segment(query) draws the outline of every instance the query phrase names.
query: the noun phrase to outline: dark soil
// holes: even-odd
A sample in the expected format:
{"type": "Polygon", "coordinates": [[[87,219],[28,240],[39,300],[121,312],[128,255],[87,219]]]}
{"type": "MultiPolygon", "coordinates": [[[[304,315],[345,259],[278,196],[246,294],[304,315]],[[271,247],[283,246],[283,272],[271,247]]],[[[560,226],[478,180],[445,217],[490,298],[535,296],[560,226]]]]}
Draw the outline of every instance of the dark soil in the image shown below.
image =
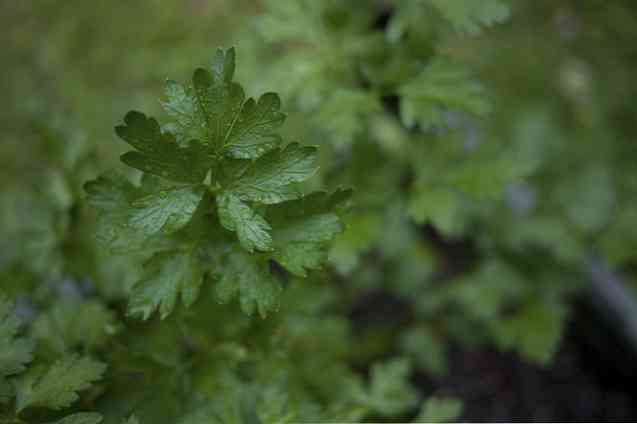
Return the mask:
{"type": "Polygon", "coordinates": [[[560,350],[551,365],[545,368],[523,362],[515,354],[505,354],[489,349],[464,350],[456,349],[451,355],[451,369],[449,375],[439,381],[420,381],[423,388],[463,399],[465,408],[461,421],[603,421],[637,421],[637,390],[633,389],[634,380],[637,375],[637,355],[620,336],[612,324],[585,300],[581,300],[575,304],[575,310],[560,350]]]}

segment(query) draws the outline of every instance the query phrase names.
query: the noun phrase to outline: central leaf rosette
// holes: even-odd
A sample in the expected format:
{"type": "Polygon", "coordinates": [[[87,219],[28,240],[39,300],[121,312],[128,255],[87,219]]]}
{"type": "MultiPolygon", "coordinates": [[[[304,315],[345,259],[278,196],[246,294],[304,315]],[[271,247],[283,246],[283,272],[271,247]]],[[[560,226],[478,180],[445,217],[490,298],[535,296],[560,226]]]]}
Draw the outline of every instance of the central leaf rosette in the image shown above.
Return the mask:
{"type": "Polygon", "coordinates": [[[270,272],[269,261],[275,260],[293,275],[304,277],[307,270],[320,267],[325,260],[327,243],[344,229],[338,214],[349,195],[349,191],[339,190],[331,195],[320,191],[306,196],[300,185],[317,171],[317,148],[296,143],[286,144],[276,131],[285,121],[279,97],[276,93],[265,93],[257,100],[246,98],[243,88],[233,80],[235,68],[235,50],[218,50],[210,69],[197,68],[189,85],[168,81],[166,87],[166,99],[162,104],[172,121],[164,125],[140,112],[132,111],[124,117],[124,124],[116,127],[116,134],[135,149],[121,156],[125,164],[142,172],[141,184],[137,185],[119,175],[106,175],[86,184],[89,201],[99,212],[98,240],[114,253],[145,252],[148,257],[143,276],[132,288],[129,312],[147,319],[158,308],[162,317],[170,315],[180,297],[186,307],[196,300],[206,275],[215,281],[218,300],[226,302],[237,296],[243,310],[249,314],[256,310],[263,316],[277,307],[281,284],[270,272]]]}

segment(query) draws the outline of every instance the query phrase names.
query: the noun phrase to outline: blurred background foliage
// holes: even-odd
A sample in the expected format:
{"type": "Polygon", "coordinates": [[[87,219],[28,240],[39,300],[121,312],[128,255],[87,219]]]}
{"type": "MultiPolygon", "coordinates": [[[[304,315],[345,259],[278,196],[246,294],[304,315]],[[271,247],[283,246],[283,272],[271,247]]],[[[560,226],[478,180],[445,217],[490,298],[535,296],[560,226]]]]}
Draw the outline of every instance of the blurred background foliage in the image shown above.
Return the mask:
{"type": "MultiPolygon", "coordinates": [[[[279,366],[294,375],[290,390],[331,409],[324,417],[407,417],[415,412],[416,400],[432,393],[401,386],[410,376],[436,382],[449,372],[449,350],[485,346],[513,352],[526,363],[549,364],[560,343],[575,298],[587,295],[593,258],[612,269],[631,285],[637,271],[637,195],[634,64],[637,59],[637,6],[631,0],[535,0],[487,1],[473,11],[473,0],[352,0],[347,2],[303,0],[69,1],[38,0],[33,2],[3,1],[0,6],[2,79],[0,199],[0,283],[3,291],[20,299],[35,338],[43,340],[50,358],[67,349],[47,327],[44,316],[67,316],[81,307],[99,324],[84,334],[99,334],[107,322],[114,340],[91,339],[89,350],[104,356],[115,371],[129,367],[122,346],[145,333],[147,346],[136,346],[139,357],[152,356],[156,369],[170,368],[176,392],[191,384],[207,392],[229,384],[218,363],[199,367],[199,381],[185,380],[180,347],[184,321],[193,328],[191,337],[208,338],[205,327],[222,321],[213,338],[233,364],[241,362],[245,347],[279,330],[280,348],[298,362],[279,366]],[[347,229],[330,250],[330,269],[306,281],[292,283],[279,316],[270,323],[248,323],[233,310],[205,302],[176,319],[147,329],[133,323],[123,332],[121,312],[127,289],[134,282],[143,258],[108,256],[94,246],[94,216],[84,203],[83,183],[105,169],[123,168],[116,159],[124,147],[111,130],[131,108],[161,115],[158,94],[166,78],[184,81],[193,67],[208,63],[216,46],[237,46],[240,78],[252,96],[265,91],[278,91],[289,116],[285,128],[290,139],[321,146],[321,171],[315,186],[352,186],[356,192],[347,229]],[[344,388],[330,394],[338,380],[355,381],[371,368],[369,393],[344,388]],[[102,350],[109,342],[121,347],[106,355],[102,350]]],[[[135,409],[146,422],[159,422],[184,413],[185,403],[166,412],[157,406],[163,397],[147,403],[134,397],[141,393],[115,374],[98,409],[113,421],[135,409]]],[[[274,370],[253,370],[254,381],[269,381],[274,370]]],[[[65,339],[81,338],[65,323],[65,339]]],[[[262,362],[282,361],[269,350],[262,362]]],[[[320,417],[307,409],[300,416],[320,417]]]]}

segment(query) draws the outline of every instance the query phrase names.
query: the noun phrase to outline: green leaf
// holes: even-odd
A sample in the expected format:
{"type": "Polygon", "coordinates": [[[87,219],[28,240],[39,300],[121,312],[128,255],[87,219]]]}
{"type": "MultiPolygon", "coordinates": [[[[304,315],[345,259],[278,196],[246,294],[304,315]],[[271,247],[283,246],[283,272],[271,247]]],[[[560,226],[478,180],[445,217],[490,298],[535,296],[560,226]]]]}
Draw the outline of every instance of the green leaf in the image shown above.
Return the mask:
{"type": "Polygon", "coordinates": [[[245,203],[232,193],[223,193],[217,197],[219,218],[222,225],[227,229],[231,231],[236,231],[241,245],[247,251],[252,252],[256,249],[262,251],[268,251],[272,249],[272,238],[269,232],[271,228],[267,221],[245,203]]]}
{"type": "Polygon", "coordinates": [[[118,173],[109,173],[101,176],[94,180],[88,182],[83,186],[87,195],[87,202],[101,213],[117,213],[127,208],[138,195],[138,190],[127,178],[118,173]]]}
{"type": "Polygon", "coordinates": [[[451,23],[456,31],[470,35],[475,35],[481,32],[482,27],[489,27],[507,20],[510,15],[509,7],[501,0],[483,0],[479,1],[471,0],[428,0],[441,14],[441,15],[451,23]]]}
{"type": "Polygon", "coordinates": [[[252,202],[264,204],[274,204],[301,197],[302,192],[293,184],[307,180],[316,170],[316,147],[303,147],[296,143],[291,143],[283,150],[277,149],[263,155],[253,163],[242,167],[238,167],[225,188],[217,197],[217,203],[220,221],[224,228],[236,232],[242,247],[251,252],[255,250],[270,251],[272,246],[271,226],[263,217],[245,202],[252,202]]]}
{"type": "Polygon", "coordinates": [[[95,413],[77,413],[72,415],[71,415],[57,421],[48,424],[97,424],[102,422],[102,415],[95,413]]]}
{"type": "Polygon", "coordinates": [[[382,363],[378,363],[373,366],[371,372],[371,380],[369,390],[358,396],[361,402],[374,412],[382,416],[396,416],[406,411],[414,405],[417,401],[417,395],[415,390],[411,385],[409,381],[409,377],[411,370],[409,362],[403,358],[398,358],[382,363]]]}
{"type": "Polygon", "coordinates": [[[558,200],[570,221],[576,226],[586,232],[595,232],[604,229],[613,217],[613,211],[616,206],[616,199],[617,195],[612,176],[608,170],[588,163],[587,169],[574,175],[571,179],[563,178],[557,186],[554,195],[558,200]]]}
{"type": "Polygon", "coordinates": [[[361,133],[365,128],[367,124],[366,118],[382,110],[381,106],[376,94],[367,90],[338,89],[325,102],[313,118],[315,122],[316,127],[328,134],[335,144],[340,147],[351,145],[357,135],[361,133]]]}
{"type": "Polygon", "coordinates": [[[408,213],[410,217],[420,224],[427,222],[431,222],[440,230],[446,234],[457,234],[462,228],[463,222],[458,212],[462,208],[463,200],[460,195],[449,188],[431,185],[420,185],[413,190],[408,206],[408,213]]]}
{"type": "Polygon", "coordinates": [[[277,208],[279,204],[303,198],[301,184],[317,171],[317,148],[293,143],[282,146],[282,138],[275,132],[285,119],[278,94],[265,93],[258,100],[246,99],[243,88],[233,81],[235,69],[235,50],[218,50],[210,69],[199,68],[194,72],[191,86],[168,81],[163,106],[173,121],[162,127],[155,119],[131,111],[116,130],[119,136],[137,150],[122,156],[125,163],[144,172],[139,187],[120,177],[104,176],[86,185],[89,202],[99,213],[98,239],[113,252],[135,252],[152,257],[145,266],[143,278],[131,287],[128,313],[146,320],[158,309],[162,319],[172,312],[180,295],[186,307],[196,300],[204,275],[198,252],[211,253],[209,261],[219,266],[215,271],[220,277],[216,288],[219,299],[225,302],[236,297],[247,314],[257,311],[263,316],[277,308],[281,285],[269,272],[269,261],[275,258],[296,275],[305,275],[308,269],[318,268],[324,261],[326,245],[343,228],[335,211],[345,192],[341,190],[331,197],[321,194],[321,210],[308,211],[304,205],[315,201],[311,195],[306,201],[277,208]],[[281,211],[299,207],[306,215],[281,211]],[[276,221],[276,235],[269,219],[276,221]]]}
{"type": "Polygon", "coordinates": [[[128,419],[123,421],[122,424],[139,424],[139,420],[136,418],[137,417],[133,415],[128,418],[128,419]]]}
{"type": "Polygon", "coordinates": [[[320,17],[327,7],[327,3],[321,2],[303,0],[299,1],[286,1],[266,0],[264,4],[266,8],[267,12],[262,15],[259,20],[259,34],[270,42],[283,42],[292,40],[296,42],[309,43],[319,41],[321,36],[321,25],[320,17]]]}
{"type": "Polygon", "coordinates": [[[197,69],[193,76],[193,89],[195,109],[194,123],[200,128],[201,133],[199,141],[218,150],[222,149],[227,135],[232,129],[234,123],[240,113],[245,97],[243,89],[240,85],[232,81],[235,67],[235,49],[229,49],[226,53],[219,49],[212,66],[212,72],[202,68],[197,69]]]}
{"type": "Polygon", "coordinates": [[[0,347],[0,381],[5,377],[12,375],[17,374],[25,370],[26,366],[32,359],[33,343],[31,340],[24,338],[18,336],[21,324],[14,312],[13,304],[0,293],[0,347]]]}
{"type": "Polygon", "coordinates": [[[200,186],[187,186],[168,189],[163,189],[159,191],[134,200],[131,205],[136,209],[131,214],[129,221],[130,225],[143,231],[148,235],[152,235],[162,232],[167,234],[172,233],[184,227],[190,221],[203,197],[204,189],[200,186]]]}
{"type": "Polygon", "coordinates": [[[338,215],[333,211],[339,203],[346,202],[352,192],[347,190],[340,190],[331,195],[324,192],[317,192],[298,200],[286,202],[275,208],[272,214],[274,249],[273,258],[289,271],[297,276],[306,277],[306,270],[318,268],[327,259],[327,245],[335,236],[343,231],[343,225],[338,215]]]}
{"type": "Polygon", "coordinates": [[[43,373],[36,369],[21,377],[16,383],[16,410],[21,411],[28,407],[47,407],[53,409],[61,409],[69,406],[80,398],[77,392],[89,388],[93,382],[100,380],[107,366],[88,357],[69,356],[53,364],[47,371],[43,373]]]}
{"type": "Polygon", "coordinates": [[[244,201],[253,201],[265,204],[274,204],[300,197],[302,193],[292,184],[305,181],[316,172],[317,148],[308,146],[302,146],[297,143],[291,143],[283,149],[276,149],[262,156],[246,169],[244,173],[232,182],[227,189],[244,201]]]}
{"type": "Polygon", "coordinates": [[[261,391],[256,408],[255,412],[261,423],[290,424],[298,421],[298,412],[291,405],[288,393],[282,390],[274,384],[270,384],[261,391]]]}
{"type": "Polygon", "coordinates": [[[479,269],[472,273],[466,274],[457,280],[453,286],[449,288],[449,293],[454,297],[454,303],[461,305],[465,314],[483,322],[494,322],[500,320],[500,314],[506,305],[518,301],[524,293],[528,283],[518,269],[502,260],[490,259],[482,262],[479,269]]]}
{"type": "Polygon", "coordinates": [[[132,202],[140,195],[140,191],[122,175],[115,173],[109,173],[85,184],[84,188],[87,194],[87,202],[98,210],[98,216],[96,238],[100,245],[112,251],[133,251],[144,247],[148,241],[148,237],[144,237],[142,233],[133,228],[129,224],[130,217],[133,210],[131,206],[132,202]]]}
{"type": "Polygon", "coordinates": [[[225,383],[219,394],[204,402],[198,407],[177,421],[178,424],[290,424],[298,421],[297,403],[291,401],[286,390],[276,380],[261,384],[247,384],[236,380],[225,383]]]}
{"type": "Polygon", "coordinates": [[[257,103],[251,98],[244,103],[241,113],[224,141],[224,150],[228,156],[241,159],[252,159],[258,157],[281,144],[281,137],[273,131],[285,121],[285,115],[279,111],[281,104],[279,97],[274,93],[266,93],[259,98],[257,103]]]}
{"type": "Polygon", "coordinates": [[[448,368],[446,343],[444,339],[438,335],[428,327],[424,325],[408,329],[400,335],[400,345],[402,349],[413,361],[415,365],[435,377],[439,377],[445,374],[448,368]]]}
{"type": "Polygon", "coordinates": [[[197,255],[197,251],[188,251],[172,250],[158,252],[145,264],[144,275],[141,281],[137,282],[132,289],[128,311],[130,315],[138,316],[146,320],[158,309],[163,320],[173,311],[180,293],[184,306],[189,307],[196,301],[203,279],[204,272],[197,255]]]}
{"type": "Polygon", "coordinates": [[[5,380],[5,377],[0,377],[0,405],[9,403],[12,398],[14,394],[14,390],[13,386],[10,381],[5,380]]]}
{"type": "Polygon", "coordinates": [[[419,423],[441,423],[452,422],[458,419],[462,412],[462,402],[459,400],[451,398],[437,397],[430,397],[424,404],[417,418],[412,422],[419,423]]]}
{"type": "Polygon", "coordinates": [[[422,130],[427,130],[433,127],[439,127],[445,125],[445,111],[460,111],[483,117],[491,111],[490,105],[481,85],[471,79],[465,68],[448,60],[436,59],[418,75],[405,83],[398,89],[401,96],[401,116],[405,125],[412,127],[419,123],[422,130]]]}
{"type": "Polygon", "coordinates": [[[245,100],[244,88],[232,81],[235,67],[235,49],[224,51],[219,49],[210,70],[200,68],[195,71],[191,88],[169,80],[166,89],[167,101],[163,103],[164,108],[175,120],[176,133],[181,140],[198,140],[207,146],[230,157],[244,159],[254,159],[281,144],[281,137],[274,132],[285,121],[285,115],[280,111],[281,103],[277,93],[265,93],[256,101],[251,98],[245,100]]]}
{"type": "Polygon", "coordinates": [[[344,223],[345,231],[334,239],[329,254],[329,261],[341,274],[350,274],[358,265],[360,256],[367,250],[380,238],[382,230],[382,217],[377,214],[369,213],[364,214],[356,213],[358,214],[346,217],[344,223]]]}
{"type": "Polygon", "coordinates": [[[13,394],[13,389],[12,384],[5,378],[23,372],[26,368],[26,364],[32,361],[34,344],[32,340],[18,336],[20,330],[21,324],[14,312],[14,305],[0,293],[0,397],[0,404],[8,403],[13,394]]]}
{"type": "Polygon", "coordinates": [[[508,185],[519,181],[530,174],[532,170],[532,163],[524,162],[524,158],[518,156],[509,152],[503,152],[502,154],[470,158],[460,165],[452,168],[441,178],[445,183],[457,190],[479,199],[490,198],[501,196],[508,185]]]}
{"type": "Polygon", "coordinates": [[[88,301],[64,301],[56,303],[49,311],[38,316],[32,327],[32,335],[37,341],[57,353],[64,354],[80,347],[85,350],[90,351],[105,345],[115,328],[115,315],[100,302],[88,301]],[[82,319],[78,320],[79,315],[82,319]]]}
{"type": "Polygon", "coordinates": [[[148,118],[141,112],[131,111],[124,118],[125,125],[116,126],[117,135],[137,150],[123,154],[121,158],[124,163],[133,168],[174,181],[188,183],[200,183],[205,177],[210,167],[210,162],[205,148],[198,140],[188,140],[187,145],[180,145],[176,140],[174,135],[168,132],[162,132],[158,123],[154,118],[148,118]]]}
{"type": "Polygon", "coordinates": [[[250,255],[236,248],[228,257],[221,272],[221,277],[217,283],[216,290],[217,298],[225,304],[238,296],[242,311],[251,316],[256,310],[264,319],[269,313],[277,310],[282,287],[280,283],[271,275],[266,258],[250,255]]]}
{"type": "Polygon", "coordinates": [[[515,349],[526,359],[539,364],[548,364],[553,357],[559,347],[567,315],[566,310],[562,305],[549,301],[542,302],[532,302],[525,306],[513,316],[501,319],[493,323],[492,327],[494,331],[497,345],[503,349],[510,350],[515,349]]]}

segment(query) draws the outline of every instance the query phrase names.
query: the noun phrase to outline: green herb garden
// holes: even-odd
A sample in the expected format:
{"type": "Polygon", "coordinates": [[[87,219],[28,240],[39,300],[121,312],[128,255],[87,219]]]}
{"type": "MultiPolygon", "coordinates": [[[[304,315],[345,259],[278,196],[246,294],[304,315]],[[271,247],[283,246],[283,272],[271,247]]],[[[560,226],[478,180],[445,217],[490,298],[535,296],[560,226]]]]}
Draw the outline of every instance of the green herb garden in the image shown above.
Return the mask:
{"type": "MultiPolygon", "coordinates": [[[[5,2],[1,16],[4,40],[0,159],[0,424],[255,424],[313,422],[442,422],[500,417],[472,415],[465,390],[454,390],[457,365],[475,367],[462,352],[485,352],[541,371],[552,367],[582,300],[589,298],[596,263],[620,278],[629,295],[637,286],[637,195],[634,62],[637,55],[637,8],[631,1],[509,0],[257,0],[94,2],[5,2]]],[[[538,406],[532,417],[504,415],[505,419],[547,419],[538,406]]]]}

